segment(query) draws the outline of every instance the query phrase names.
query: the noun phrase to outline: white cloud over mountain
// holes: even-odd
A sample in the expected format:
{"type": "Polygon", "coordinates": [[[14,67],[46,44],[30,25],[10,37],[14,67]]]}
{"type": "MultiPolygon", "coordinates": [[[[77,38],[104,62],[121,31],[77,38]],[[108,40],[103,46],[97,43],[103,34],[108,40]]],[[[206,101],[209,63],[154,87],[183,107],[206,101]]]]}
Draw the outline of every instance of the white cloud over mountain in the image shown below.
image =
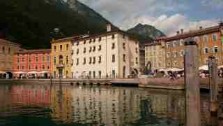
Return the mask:
{"type": "Polygon", "coordinates": [[[189,1],[167,0],[111,0],[78,0],[81,2],[89,6],[119,27],[125,30],[134,26],[139,23],[152,25],[156,27],[168,35],[176,33],[176,31],[182,29],[189,30],[201,26],[205,27],[214,25],[218,23],[220,19],[214,18],[201,18],[203,13],[197,14],[195,13],[201,12],[204,7],[208,5],[223,4],[222,0],[214,0],[216,3],[212,3],[207,0],[198,0],[187,2],[189,1]],[[195,8],[196,10],[191,10],[195,8]]]}

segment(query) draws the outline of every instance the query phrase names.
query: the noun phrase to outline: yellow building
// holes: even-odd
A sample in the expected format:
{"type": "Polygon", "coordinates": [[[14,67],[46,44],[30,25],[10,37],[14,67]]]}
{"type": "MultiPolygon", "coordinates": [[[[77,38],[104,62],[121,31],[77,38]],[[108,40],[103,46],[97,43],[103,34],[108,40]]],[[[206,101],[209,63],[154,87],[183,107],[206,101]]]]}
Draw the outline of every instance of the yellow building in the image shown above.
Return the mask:
{"type": "Polygon", "coordinates": [[[164,43],[163,38],[159,38],[157,39],[152,43],[146,44],[145,47],[145,64],[151,63],[151,69],[154,70],[161,69],[165,68],[166,64],[165,63],[165,47],[164,43]]]}
{"type": "Polygon", "coordinates": [[[51,41],[51,66],[52,74],[53,78],[59,78],[59,76],[63,78],[72,78],[71,68],[73,63],[72,60],[72,41],[76,38],[74,37],[69,37],[67,38],[66,38],[54,40],[51,41]]]}
{"type": "Polygon", "coordinates": [[[11,78],[12,76],[13,64],[13,60],[14,54],[20,50],[20,45],[16,43],[11,42],[6,40],[0,39],[0,78],[3,78],[3,76],[8,78],[8,77],[11,78]]]}

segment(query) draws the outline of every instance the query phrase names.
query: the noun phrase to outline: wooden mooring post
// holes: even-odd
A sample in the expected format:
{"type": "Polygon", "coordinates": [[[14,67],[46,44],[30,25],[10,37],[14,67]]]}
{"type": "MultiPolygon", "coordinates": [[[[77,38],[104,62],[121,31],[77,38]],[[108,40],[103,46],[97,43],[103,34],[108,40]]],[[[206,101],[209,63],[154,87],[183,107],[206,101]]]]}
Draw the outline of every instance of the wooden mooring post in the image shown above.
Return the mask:
{"type": "Polygon", "coordinates": [[[200,100],[200,88],[198,70],[198,47],[196,42],[194,41],[189,41],[185,42],[186,49],[185,58],[185,82],[186,89],[185,87],[186,93],[186,126],[201,126],[200,100]]]}
{"type": "Polygon", "coordinates": [[[217,116],[218,104],[218,98],[217,100],[218,94],[218,73],[216,59],[214,56],[209,56],[208,62],[209,74],[210,74],[209,81],[210,98],[210,110],[211,116],[217,116]]]}

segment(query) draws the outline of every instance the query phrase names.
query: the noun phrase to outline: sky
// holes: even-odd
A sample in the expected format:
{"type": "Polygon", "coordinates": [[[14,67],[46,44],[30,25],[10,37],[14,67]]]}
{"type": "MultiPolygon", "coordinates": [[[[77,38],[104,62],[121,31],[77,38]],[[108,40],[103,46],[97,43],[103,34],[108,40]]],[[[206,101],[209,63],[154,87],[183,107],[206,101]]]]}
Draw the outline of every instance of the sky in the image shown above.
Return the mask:
{"type": "Polygon", "coordinates": [[[104,17],[123,30],[126,30],[133,27],[139,23],[144,24],[148,24],[154,26],[158,29],[165,33],[165,34],[170,35],[176,34],[176,31],[183,29],[186,31],[197,29],[201,26],[206,27],[216,25],[222,20],[223,22],[223,0],[78,0],[85,4],[99,13],[104,17]]]}

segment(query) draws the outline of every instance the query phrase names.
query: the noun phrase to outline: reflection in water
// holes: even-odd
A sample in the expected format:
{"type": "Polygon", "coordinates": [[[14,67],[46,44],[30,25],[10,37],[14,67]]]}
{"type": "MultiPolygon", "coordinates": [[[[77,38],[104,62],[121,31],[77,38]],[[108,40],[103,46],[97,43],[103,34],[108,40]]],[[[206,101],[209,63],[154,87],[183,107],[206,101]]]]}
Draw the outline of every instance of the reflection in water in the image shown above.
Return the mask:
{"type": "MultiPolygon", "coordinates": [[[[142,89],[138,88],[94,87],[83,87],[79,86],[75,87],[69,86],[63,86],[62,88],[59,86],[35,85],[1,85],[0,88],[0,110],[0,125],[3,125],[21,122],[21,120],[38,120],[38,124],[57,125],[79,125],[83,124],[94,125],[118,125],[116,126],[124,125],[137,126],[141,125],[162,126],[175,126],[184,125],[185,121],[185,103],[184,92],[161,90],[142,89]]],[[[207,96],[202,96],[201,100],[202,114],[202,119],[203,125],[210,123],[210,118],[208,114],[208,107],[209,105],[207,96]]],[[[29,124],[32,125],[32,122],[23,121],[21,125],[25,125],[29,124]]]]}

